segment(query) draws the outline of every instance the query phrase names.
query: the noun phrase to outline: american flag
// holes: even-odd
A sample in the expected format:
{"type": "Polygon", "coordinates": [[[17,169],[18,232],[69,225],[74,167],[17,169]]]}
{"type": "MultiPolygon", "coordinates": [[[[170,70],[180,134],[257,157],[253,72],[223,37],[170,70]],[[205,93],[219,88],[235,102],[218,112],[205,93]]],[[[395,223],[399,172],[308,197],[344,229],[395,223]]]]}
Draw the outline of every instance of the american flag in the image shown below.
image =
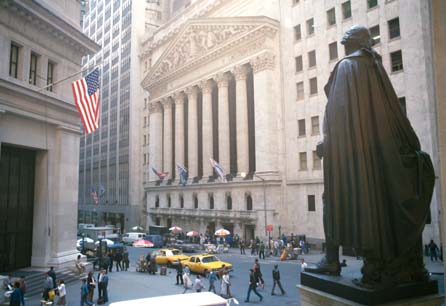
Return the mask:
{"type": "Polygon", "coordinates": [[[97,68],[83,78],[72,83],[72,88],[74,96],[75,103],[83,123],[87,135],[99,127],[99,69],[97,68]]]}
{"type": "Polygon", "coordinates": [[[188,172],[186,168],[178,163],[176,165],[177,167],[180,179],[180,185],[181,183],[184,187],[186,185],[187,181],[187,176],[188,172]]]}
{"type": "Polygon", "coordinates": [[[95,204],[98,204],[99,202],[99,198],[96,191],[94,187],[92,187],[91,190],[91,194],[95,204]]]}
{"type": "Polygon", "coordinates": [[[216,161],[214,159],[210,158],[210,162],[212,166],[215,170],[219,176],[222,182],[226,183],[227,182],[226,177],[223,170],[222,166],[216,161]]]}
{"type": "Polygon", "coordinates": [[[168,172],[161,172],[157,171],[154,167],[151,167],[152,171],[158,176],[161,181],[165,179],[164,178],[170,173],[168,172]]]}

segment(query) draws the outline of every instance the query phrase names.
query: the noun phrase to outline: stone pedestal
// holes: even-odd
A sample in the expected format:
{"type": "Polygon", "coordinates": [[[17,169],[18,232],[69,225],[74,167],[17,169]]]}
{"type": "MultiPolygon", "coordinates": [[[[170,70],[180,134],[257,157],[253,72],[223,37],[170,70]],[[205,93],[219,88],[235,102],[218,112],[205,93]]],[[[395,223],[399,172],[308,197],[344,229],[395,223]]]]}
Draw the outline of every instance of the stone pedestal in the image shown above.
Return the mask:
{"type": "Polygon", "coordinates": [[[407,306],[412,305],[441,305],[443,301],[443,296],[438,294],[438,284],[436,280],[432,280],[425,282],[410,283],[397,285],[391,288],[369,289],[363,288],[353,284],[353,279],[359,277],[322,275],[306,272],[301,272],[301,285],[297,286],[301,297],[301,305],[315,306],[324,305],[334,305],[345,306],[350,305],[358,306],[362,305],[375,306],[379,306],[383,305],[390,306],[403,305],[407,306]]]}
{"type": "MultiPolygon", "coordinates": [[[[300,297],[300,305],[303,306],[363,306],[368,304],[362,304],[336,296],[332,294],[328,293],[302,285],[297,285],[300,297]]],[[[380,304],[377,306],[439,306],[443,304],[444,298],[442,295],[438,294],[429,295],[410,299],[405,299],[388,303],[380,304]]]]}

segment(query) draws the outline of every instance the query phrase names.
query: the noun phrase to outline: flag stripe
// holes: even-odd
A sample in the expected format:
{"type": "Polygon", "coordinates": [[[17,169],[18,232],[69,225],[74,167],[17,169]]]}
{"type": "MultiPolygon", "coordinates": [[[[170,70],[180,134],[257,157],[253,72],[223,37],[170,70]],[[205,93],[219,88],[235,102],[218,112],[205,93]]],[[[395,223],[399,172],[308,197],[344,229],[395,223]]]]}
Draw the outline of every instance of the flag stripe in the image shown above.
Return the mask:
{"type": "Polygon", "coordinates": [[[91,129],[90,126],[90,124],[87,117],[86,117],[84,108],[82,104],[78,102],[80,101],[80,99],[79,88],[78,90],[77,82],[73,82],[75,83],[72,83],[72,87],[74,95],[75,100],[75,104],[77,108],[84,126],[84,127],[88,134],[89,133],[91,129]]]}
{"type": "Polygon", "coordinates": [[[89,117],[93,127],[94,127],[94,122],[95,122],[94,118],[94,114],[95,114],[93,102],[88,94],[88,91],[87,86],[85,82],[85,79],[81,79],[83,80],[80,80],[79,85],[81,86],[82,90],[81,89],[81,94],[83,98],[84,105],[86,106],[87,112],[87,116],[89,117]]]}
{"type": "Polygon", "coordinates": [[[81,83],[82,80],[80,80],[76,82],[77,89],[79,97],[78,103],[82,106],[83,111],[82,115],[83,115],[85,119],[88,123],[87,134],[92,132],[92,131],[94,127],[93,121],[90,115],[90,110],[88,106],[88,101],[85,100],[83,89],[84,91],[84,89],[81,83]]]}

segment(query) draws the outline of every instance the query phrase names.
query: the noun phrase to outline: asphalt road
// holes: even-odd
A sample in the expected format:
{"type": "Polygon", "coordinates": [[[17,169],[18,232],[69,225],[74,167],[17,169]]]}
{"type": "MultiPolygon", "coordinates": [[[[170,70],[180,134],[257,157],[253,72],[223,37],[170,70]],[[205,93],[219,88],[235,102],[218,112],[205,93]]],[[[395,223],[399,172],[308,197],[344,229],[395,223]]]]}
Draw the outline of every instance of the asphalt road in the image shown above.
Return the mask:
{"type": "MultiPolygon", "coordinates": [[[[298,292],[295,286],[300,283],[300,265],[295,261],[289,261],[281,262],[276,258],[269,258],[260,261],[264,280],[265,280],[265,288],[257,290],[264,298],[261,303],[256,295],[251,294],[250,303],[248,304],[244,302],[248,288],[249,278],[249,270],[253,265],[255,256],[248,255],[240,255],[237,249],[231,249],[230,253],[217,255],[221,260],[230,262],[234,265],[234,270],[231,274],[231,285],[232,295],[239,301],[240,305],[249,305],[254,304],[282,306],[283,305],[300,305],[298,292]],[[272,283],[272,270],[275,264],[278,264],[281,274],[282,283],[287,295],[271,295],[272,283]]],[[[130,262],[130,270],[126,272],[116,272],[115,267],[109,275],[110,279],[109,284],[109,303],[119,301],[142,298],[183,293],[184,289],[180,286],[176,286],[175,282],[176,271],[169,268],[166,276],[154,275],[150,275],[146,273],[140,273],[135,271],[135,265],[137,260],[141,254],[146,254],[154,249],[137,249],[129,246],[130,262]]],[[[80,305],[80,282],[78,283],[71,283],[67,285],[67,305],[80,305]]],[[[344,274],[355,273],[352,271],[358,271],[362,262],[350,257],[346,259],[349,265],[344,274]]],[[[316,262],[322,255],[318,253],[305,256],[307,262],[316,262]]],[[[40,304],[38,295],[27,300],[26,305],[36,306],[40,304]]],[[[441,275],[433,275],[434,278],[439,280],[441,291],[444,292],[444,283],[441,275]]],[[[208,285],[207,279],[205,280],[206,288],[208,285]]],[[[95,301],[97,298],[97,290],[95,293],[95,301]]],[[[279,293],[278,287],[275,293],[279,293]]],[[[192,276],[192,281],[195,277],[196,276],[192,276]]]]}

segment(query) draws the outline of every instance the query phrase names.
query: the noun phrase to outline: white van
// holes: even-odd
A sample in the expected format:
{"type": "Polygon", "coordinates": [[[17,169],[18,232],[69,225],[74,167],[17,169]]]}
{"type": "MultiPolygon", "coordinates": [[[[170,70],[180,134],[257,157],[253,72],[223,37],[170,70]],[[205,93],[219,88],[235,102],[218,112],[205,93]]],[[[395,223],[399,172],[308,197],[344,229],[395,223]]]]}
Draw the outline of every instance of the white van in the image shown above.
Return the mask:
{"type": "Polygon", "coordinates": [[[122,234],[122,239],[123,243],[131,245],[129,244],[131,244],[135,241],[143,239],[146,234],[147,233],[135,232],[130,232],[123,235],[122,234]]]}
{"type": "Polygon", "coordinates": [[[209,292],[202,292],[200,293],[196,293],[182,294],[163,296],[125,301],[111,303],[110,306],[179,306],[229,306],[232,299],[227,300],[213,293],[209,292]]]}

